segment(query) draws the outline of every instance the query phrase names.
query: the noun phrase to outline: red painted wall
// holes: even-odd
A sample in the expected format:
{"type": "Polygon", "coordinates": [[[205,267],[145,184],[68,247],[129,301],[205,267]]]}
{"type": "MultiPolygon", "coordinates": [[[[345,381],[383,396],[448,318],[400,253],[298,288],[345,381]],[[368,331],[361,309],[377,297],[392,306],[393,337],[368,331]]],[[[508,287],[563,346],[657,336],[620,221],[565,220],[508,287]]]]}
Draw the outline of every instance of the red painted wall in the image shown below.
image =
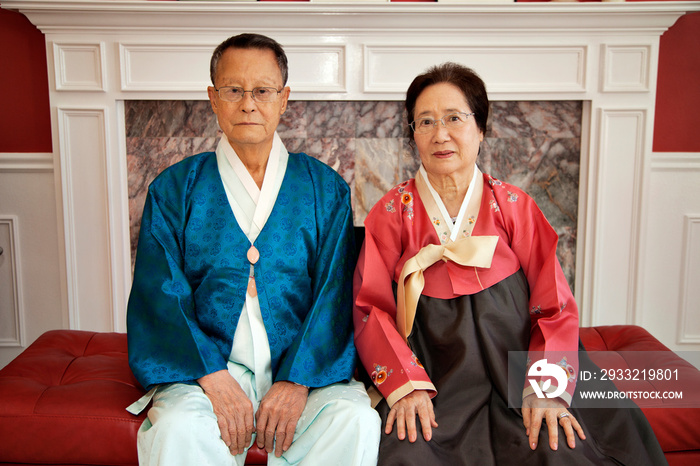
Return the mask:
{"type": "MultiPolygon", "coordinates": [[[[0,114],[0,152],[52,152],[48,91],[48,82],[44,36],[22,14],[0,9],[0,114]]],[[[700,139],[697,134],[700,123],[700,13],[691,13],[683,17],[661,37],[654,133],[653,152],[700,152],[700,139]]]]}
{"type": "Polygon", "coordinates": [[[653,152],[700,152],[700,138],[698,134],[700,127],[700,12],[685,14],[668,30],[661,36],[660,47],[654,133],[653,152]]]}
{"type": "Polygon", "coordinates": [[[15,12],[0,9],[0,152],[52,152],[49,95],[45,42],[43,34],[31,24],[25,16],[15,12]]]}

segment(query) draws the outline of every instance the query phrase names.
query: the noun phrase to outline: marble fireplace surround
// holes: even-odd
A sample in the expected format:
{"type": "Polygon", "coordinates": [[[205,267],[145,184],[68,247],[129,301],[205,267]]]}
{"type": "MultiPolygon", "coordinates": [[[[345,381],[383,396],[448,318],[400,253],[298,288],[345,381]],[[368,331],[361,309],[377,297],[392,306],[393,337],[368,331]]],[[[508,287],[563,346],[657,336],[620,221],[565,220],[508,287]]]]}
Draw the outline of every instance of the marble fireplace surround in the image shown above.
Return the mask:
{"type": "Polygon", "coordinates": [[[580,4],[563,3],[524,4],[316,3],[160,2],[3,0],[3,8],[21,11],[46,35],[58,205],[65,260],[65,308],[70,328],[125,331],[125,311],[131,277],[125,101],[205,101],[208,61],[213,46],[234,33],[253,31],[269,35],[284,44],[290,60],[292,101],[400,102],[412,77],[432,64],[452,59],[474,67],[488,84],[490,99],[499,102],[580,101],[580,161],[576,234],[575,288],[583,325],[596,325],[601,314],[620,323],[635,323],[641,248],[645,248],[644,224],[648,194],[646,190],[651,154],[659,36],[695,4],[668,2],[580,4]]]}

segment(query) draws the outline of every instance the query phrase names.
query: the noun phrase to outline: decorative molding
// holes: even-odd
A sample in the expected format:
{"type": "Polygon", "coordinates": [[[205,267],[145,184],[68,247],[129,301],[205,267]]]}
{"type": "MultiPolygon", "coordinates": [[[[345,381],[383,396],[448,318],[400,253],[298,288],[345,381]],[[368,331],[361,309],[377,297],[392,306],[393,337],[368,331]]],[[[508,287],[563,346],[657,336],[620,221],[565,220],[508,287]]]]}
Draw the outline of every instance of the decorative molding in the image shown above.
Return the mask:
{"type": "Polygon", "coordinates": [[[460,45],[448,46],[430,45],[426,46],[394,45],[364,45],[364,93],[379,93],[398,92],[402,97],[412,78],[434,64],[446,61],[455,61],[467,64],[474,69],[480,71],[481,76],[488,84],[490,94],[516,92],[523,94],[530,93],[586,93],[587,46],[555,46],[539,44],[519,47],[507,46],[480,46],[460,45]],[[508,69],[519,69],[519,73],[508,73],[508,69]],[[407,63],[410,63],[413,73],[407,71],[407,63]]]}
{"type": "Polygon", "coordinates": [[[646,109],[600,109],[598,159],[595,175],[596,190],[594,194],[595,200],[593,206],[595,246],[593,256],[593,291],[597,299],[591,304],[592,325],[599,325],[603,316],[599,314],[604,308],[624,309],[625,323],[634,323],[637,319],[636,299],[638,278],[638,253],[640,241],[639,232],[642,213],[641,188],[643,177],[644,139],[647,113],[646,109]],[[618,238],[629,238],[629,243],[614,241],[618,238]],[[613,232],[615,236],[605,235],[602,231],[613,232]]]}
{"type": "Polygon", "coordinates": [[[674,171],[679,171],[683,172],[691,170],[692,171],[696,171],[700,170],[700,153],[653,153],[651,159],[651,168],[652,172],[674,171]]]}
{"type": "Polygon", "coordinates": [[[698,314],[697,307],[700,300],[700,292],[698,286],[700,282],[700,214],[689,215],[684,216],[682,253],[683,263],[681,270],[681,279],[679,307],[678,332],[677,344],[700,344],[700,318],[698,314]]]}
{"type": "Polygon", "coordinates": [[[551,32],[552,23],[556,22],[558,30],[584,33],[660,35],[686,12],[700,10],[697,2],[573,3],[568,2],[483,4],[419,3],[410,2],[367,4],[328,4],[312,2],[160,2],[53,0],[9,0],[2,3],[4,9],[17,10],[24,14],[45,34],[72,34],[80,32],[112,34],[129,31],[151,34],[155,32],[181,34],[204,31],[224,37],[244,28],[264,33],[289,30],[291,25],[314,36],[322,31],[333,36],[354,30],[385,34],[416,31],[416,18],[420,18],[420,29],[450,32],[470,30],[474,33],[508,34],[527,33],[537,36],[551,32]]]}
{"type": "Polygon", "coordinates": [[[54,155],[51,153],[0,153],[0,173],[20,173],[43,172],[53,172],[54,168],[54,155]]]}
{"type": "Polygon", "coordinates": [[[94,293],[107,292],[111,316],[113,314],[112,303],[111,256],[108,245],[111,240],[108,190],[110,183],[107,165],[107,108],[58,108],[58,125],[60,137],[61,169],[67,288],[69,315],[69,329],[82,329],[80,316],[82,311],[91,300],[80,297],[94,293]],[[108,286],[108,290],[99,290],[104,285],[108,286]],[[108,283],[98,283],[103,277],[108,283]],[[98,268],[87,264],[98,263],[98,268]],[[102,193],[101,198],[95,193],[102,193]]]}
{"type": "Polygon", "coordinates": [[[347,61],[347,45],[343,44],[333,45],[297,45],[290,43],[284,46],[288,58],[290,69],[296,70],[288,83],[294,94],[315,93],[323,92],[332,93],[347,93],[347,72],[348,68],[347,61]]]}
{"type": "Polygon", "coordinates": [[[216,44],[195,45],[185,44],[143,44],[119,43],[119,50],[121,69],[121,90],[126,91],[199,91],[204,93],[209,82],[209,60],[216,44]],[[158,67],[152,64],[158,62],[158,67]]]}
{"type": "MultiPolygon", "coordinates": [[[[18,224],[18,217],[14,215],[0,215],[0,240],[5,234],[9,240],[7,244],[0,244],[3,249],[0,259],[0,267],[8,267],[10,276],[9,293],[10,305],[8,309],[11,310],[13,318],[13,331],[14,335],[10,337],[4,337],[0,336],[0,347],[24,347],[25,341],[24,314],[22,277],[21,270],[21,253],[19,241],[18,224]],[[3,228],[7,233],[2,233],[3,228]]],[[[2,300],[9,299],[3,292],[2,300]]],[[[7,326],[3,328],[7,331],[7,326]]]]}
{"type": "Polygon", "coordinates": [[[56,91],[106,91],[106,85],[105,81],[106,71],[104,43],[75,43],[53,42],[54,60],[55,82],[56,91]]]}
{"type": "Polygon", "coordinates": [[[603,46],[604,67],[605,73],[602,85],[602,92],[649,92],[649,79],[651,63],[651,47],[644,45],[635,46],[607,45],[603,46]]]}

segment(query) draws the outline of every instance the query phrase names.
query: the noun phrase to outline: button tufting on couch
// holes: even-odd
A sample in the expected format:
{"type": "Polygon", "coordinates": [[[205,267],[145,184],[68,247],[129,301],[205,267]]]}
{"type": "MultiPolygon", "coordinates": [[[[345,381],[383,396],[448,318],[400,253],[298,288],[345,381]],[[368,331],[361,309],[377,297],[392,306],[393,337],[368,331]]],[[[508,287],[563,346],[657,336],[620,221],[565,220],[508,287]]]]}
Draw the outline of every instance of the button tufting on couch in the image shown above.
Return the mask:
{"type": "MultiPolygon", "coordinates": [[[[124,409],[145,392],[128,367],[126,334],[63,330],[46,332],[0,372],[0,462],[14,464],[137,465],[136,434],[146,415],[146,410],[137,418],[124,409]]],[[[266,464],[266,455],[255,447],[249,452],[247,464],[266,464]]]]}
{"type": "MultiPolygon", "coordinates": [[[[126,334],[69,330],[56,330],[45,333],[0,372],[0,465],[137,465],[136,434],[146,412],[137,417],[128,413],[124,408],[144,393],[128,367],[126,334]]],[[[700,372],[667,348],[641,327],[631,326],[581,328],[581,340],[589,351],[606,351],[592,354],[592,360],[607,367],[626,368],[628,363],[623,357],[627,351],[659,351],[658,361],[647,361],[649,367],[677,368],[683,375],[684,385],[694,387],[681,408],[662,408],[658,402],[640,403],[669,461],[672,466],[700,464],[700,409],[690,407],[699,405],[700,372]]],[[[266,464],[266,454],[254,447],[248,453],[247,464],[266,464]]],[[[657,389],[680,389],[658,385],[657,389]]]]}

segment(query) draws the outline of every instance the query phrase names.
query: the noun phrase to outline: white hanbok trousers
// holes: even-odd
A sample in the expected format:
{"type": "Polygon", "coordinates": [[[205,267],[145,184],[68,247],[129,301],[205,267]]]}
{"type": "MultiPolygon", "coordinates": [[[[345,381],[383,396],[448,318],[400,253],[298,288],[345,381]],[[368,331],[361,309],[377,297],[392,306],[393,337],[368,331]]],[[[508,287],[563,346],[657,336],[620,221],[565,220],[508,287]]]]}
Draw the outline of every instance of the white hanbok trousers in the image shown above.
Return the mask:
{"type": "MultiPolygon", "coordinates": [[[[306,406],[297,425],[292,446],[278,459],[273,453],[268,455],[268,465],[278,466],[285,465],[354,465],[361,466],[376,465],[380,435],[380,419],[377,413],[370,405],[370,400],[362,383],[354,380],[349,383],[339,383],[310,391],[306,406]]],[[[247,451],[234,457],[223,441],[211,403],[199,385],[176,383],[160,387],[153,398],[153,404],[138,434],[138,455],[140,466],[244,466],[247,451]]],[[[260,401],[255,391],[255,378],[253,373],[243,366],[229,362],[229,371],[239,383],[257,410],[260,401]]]]}

